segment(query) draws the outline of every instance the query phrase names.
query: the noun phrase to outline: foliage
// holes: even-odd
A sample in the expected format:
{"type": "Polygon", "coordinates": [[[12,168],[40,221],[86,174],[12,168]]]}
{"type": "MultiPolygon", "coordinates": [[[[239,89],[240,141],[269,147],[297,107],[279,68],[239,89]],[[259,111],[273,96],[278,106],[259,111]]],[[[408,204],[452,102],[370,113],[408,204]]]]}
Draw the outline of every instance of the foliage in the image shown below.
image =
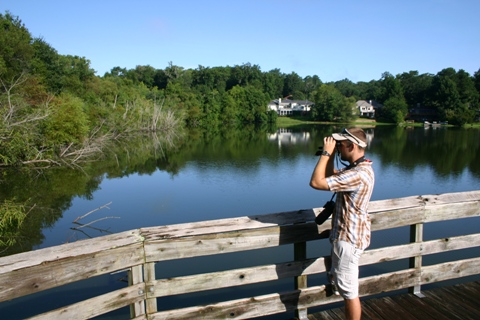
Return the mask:
{"type": "Polygon", "coordinates": [[[65,145],[69,143],[78,143],[83,142],[87,135],[89,130],[88,120],[83,107],[84,103],[81,99],[64,92],[52,102],[52,113],[44,122],[43,129],[41,132],[46,140],[45,142],[54,145],[65,145]]]}
{"type": "Polygon", "coordinates": [[[277,116],[266,108],[271,99],[285,98],[315,101],[315,105],[310,115],[311,120],[332,121],[352,121],[357,115],[353,109],[356,100],[374,101],[385,106],[377,110],[376,115],[389,122],[401,122],[410,117],[409,111],[419,107],[429,108],[438,120],[460,125],[473,122],[480,117],[480,73],[476,72],[473,77],[463,70],[447,68],[434,75],[412,71],[395,76],[385,72],[379,80],[354,83],[347,78],[325,86],[317,75],[301,77],[296,73],[284,74],[278,69],[263,72],[258,65],[247,63],[230,67],[211,67],[199,66],[195,69],[186,69],[171,62],[163,69],[138,65],[131,70],[116,66],[101,77],[96,75],[87,58],[74,55],[61,55],[42,38],[33,38],[19,18],[7,12],[0,16],[0,166],[31,164],[59,164],[58,157],[68,148],[77,161],[82,149],[96,141],[99,152],[106,146],[106,140],[137,131],[149,131],[180,130],[183,126],[218,129],[225,125],[265,124],[275,122],[277,116]]]}
{"type": "Polygon", "coordinates": [[[24,205],[16,203],[14,200],[4,200],[0,207],[0,247],[7,247],[12,246],[16,243],[20,233],[20,229],[27,215],[26,210],[24,205]]]}
{"type": "Polygon", "coordinates": [[[316,92],[314,99],[315,105],[311,111],[312,119],[319,121],[336,121],[349,122],[355,117],[354,108],[355,103],[354,99],[347,99],[334,85],[328,84],[323,84],[316,92]]]}

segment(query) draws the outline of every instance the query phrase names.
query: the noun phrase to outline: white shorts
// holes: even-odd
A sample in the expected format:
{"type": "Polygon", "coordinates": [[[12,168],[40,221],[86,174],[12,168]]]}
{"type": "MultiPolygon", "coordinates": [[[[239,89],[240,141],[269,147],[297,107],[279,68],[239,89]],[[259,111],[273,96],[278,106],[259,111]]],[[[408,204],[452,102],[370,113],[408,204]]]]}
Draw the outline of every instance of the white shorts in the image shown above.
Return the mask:
{"type": "Polygon", "coordinates": [[[355,246],[347,242],[335,240],[337,241],[332,242],[332,265],[331,272],[337,288],[341,296],[346,299],[353,299],[358,297],[358,290],[359,284],[358,280],[359,276],[359,260],[363,252],[363,250],[355,248],[355,246]]]}

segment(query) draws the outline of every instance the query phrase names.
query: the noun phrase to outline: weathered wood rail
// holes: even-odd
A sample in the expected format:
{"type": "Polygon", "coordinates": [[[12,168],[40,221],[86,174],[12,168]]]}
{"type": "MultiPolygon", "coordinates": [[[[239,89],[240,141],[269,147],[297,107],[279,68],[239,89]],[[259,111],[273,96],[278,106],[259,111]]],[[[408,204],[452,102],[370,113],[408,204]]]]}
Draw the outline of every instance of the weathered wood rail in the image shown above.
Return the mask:
{"type": "MultiPolygon", "coordinates": [[[[322,208],[290,212],[144,228],[0,258],[0,302],[32,294],[78,281],[111,273],[125,269],[129,269],[129,284],[123,288],[35,316],[34,319],[88,319],[129,305],[132,319],[247,319],[294,310],[298,318],[306,320],[308,308],[340,301],[340,297],[329,295],[324,285],[308,286],[307,277],[325,272],[325,257],[306,259],[307,242],[326,238],[330,225],[328,221],[321,226],[315,226],[314,217],[322,208]],[[167,278],[156,277],[155,264],[163,261],[276,247],[293,243],[295,261],[255,266],[255,261],[251,261],[251,267],[167,278]],[[296,289],[286,292],[279,292],[203,305],[192,306],[169,310],[157,310],[157,299],[168,296],[274,281],[292,277],[296,289]]],[[[411,241],[400,245],[378,248],[365,251],[360,263],[366,265],[408,258],[411,266],[402,270],[360,278],[360,294],[364,296],[406,288],[418,293],[421,285],[444,280],[480,274],[480,257],[425,266],[421,264],[423,256],[453,250],[480,247],[480,233],[423,241],[423,225],[427,223],[480,216],[480,191],[418,196],[370,202],[370,209],[373,231],[410,226],[411,241]]]]}

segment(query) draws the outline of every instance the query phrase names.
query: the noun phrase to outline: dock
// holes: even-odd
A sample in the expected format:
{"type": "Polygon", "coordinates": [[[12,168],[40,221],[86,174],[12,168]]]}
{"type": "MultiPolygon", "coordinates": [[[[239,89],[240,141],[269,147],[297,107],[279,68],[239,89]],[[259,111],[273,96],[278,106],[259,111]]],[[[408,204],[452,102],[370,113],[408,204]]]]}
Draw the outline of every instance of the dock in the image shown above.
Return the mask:
{"type": "MultiPolygon", "coordinates": [[[[362,320],[430,320],[449,320],[454,319],[469,320],[480,319],[480,281],[475,281],[452,286],[440,287],[429,290],[423,291],[424,297],[421,298],[411,293],[394,295],[380,298],[369,299],[362,301],[362,320]]],[[[308,315],[308,320],[341,320],[345,319],[344,308],[336,308],[308,315]]]]}
{"type": "MultiPolygon", "coordinates": [[[[142,228],[17,254],[0,258],[0,305],[22,297],[35,299],[35,295],[50,289],[81,284],[82,280],[100,279],[121,272],[128,278],[120,287],[113,288],[100,280],[103,292],[79,299],[45,306],[45,310],[38,312],[19,306],[27,315],[20,317],[11,314],[10,318],[49,319],[89,319],[115,311],[135,320],[240,319],[260,318],[277,314],[289,319],[342,319],[342,309],[334,309],[343,305],[343,298],[331,294],[329,287],[314,279],[325,278],[329,256],[307,255],[307,248],[330,245],[328,237],[332,223],[317,225],[313,220],[324,208],[313,208],[293,211],[142,228]],[[195,261],[229,257],[225,254],[243,254],[253,250],[259,254],[265,255],[264,259],[245,258],[240,265],[232,264],[216,265],[211,269],[199,269],[195,261]],[[171,261],[185,263],[187,271],[169,276],[161,267],[171,261]],[[211,299],[200,303],[198,299],[184,299],[187,303],[177,306],[168,303],[169,299],[188,297],[193,294],[211,299]],[[291,252],[289,262],[269,253],[281,246],[283,252],[291,252]],[[253,285],[265,286],[263,292],[242,290],[253,285]],[[222,289],[234,292],[236,296],[224,295],[222,289]],[[280,283],[289,285],[281,287],[273,285],[280,283]]],[[[364,319],[463,319],[479,319],[480,231],[477,227],[463,235],[436,234],[434,239],[423,233],[434,223],[463,219],[462,223],[478,226],[480,215],[480,190],[465,192],[413,196],[402,198],[372,201],[369,205],[373,239],[376,232],[404,227],[405,235],[393,243],[384,243],[366,250],[359,261],[360,266],[372,266],[370,272],[359,279],[359,293],[363,306],[364,319]],[[424,286],[450,280],[461,285],[423,291],[424,286]],[[394,270],[377,267],[390,261],[398,265],[394,270]],[[468,253],[457,257],[449,252],[468,253]],[[396,295],[407,291],[407,295],[396,295]],[[417,298],[424,293],[425,298],[417,298]]]]}

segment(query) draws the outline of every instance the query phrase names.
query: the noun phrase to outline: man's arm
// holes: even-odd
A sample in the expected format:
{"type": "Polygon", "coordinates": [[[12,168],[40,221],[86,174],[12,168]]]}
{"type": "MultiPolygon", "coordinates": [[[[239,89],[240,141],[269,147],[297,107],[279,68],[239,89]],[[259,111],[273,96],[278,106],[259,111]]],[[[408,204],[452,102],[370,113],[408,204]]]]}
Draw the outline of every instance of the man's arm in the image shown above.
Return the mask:
{"type": "Polygon", "coordinates": [[[313,188],[321,190],[330,190],[328,185],[326,181],[326,177],[333,175],[335,171],[334,168],[334,160],[335,140],[331,137],[325,137],[324,140],[324,151],[327,151],[331,156],[320,156],[320,157],[314,170],[311,177],[310,186],[313,188]]]}

